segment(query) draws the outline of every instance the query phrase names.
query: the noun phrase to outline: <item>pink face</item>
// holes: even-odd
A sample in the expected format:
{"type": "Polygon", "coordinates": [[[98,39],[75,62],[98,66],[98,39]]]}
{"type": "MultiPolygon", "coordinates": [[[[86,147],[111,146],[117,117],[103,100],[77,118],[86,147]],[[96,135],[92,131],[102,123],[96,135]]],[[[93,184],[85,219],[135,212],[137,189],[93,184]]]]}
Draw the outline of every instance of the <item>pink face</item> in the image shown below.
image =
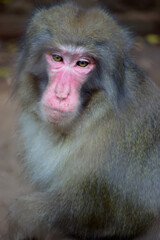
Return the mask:
{"type": "Polygon", "coordinates": [[[77,49],[71,52],[66,49],[68,48],[64,48],[60,50],[62,51],[55,52],[51,54],[47,52],[45,55],[48,66],[48,70],[49,82],[47,87],[43,95],[42,102],[42,110],[45,116],[49,121],[59,123],[71,120],[76,116],[80,103],[80,90],[83,84],[87,79],[89,72],[94,69],[95,64],[91,58],[86,57],[83,53],[82,49],[77,49]]]}

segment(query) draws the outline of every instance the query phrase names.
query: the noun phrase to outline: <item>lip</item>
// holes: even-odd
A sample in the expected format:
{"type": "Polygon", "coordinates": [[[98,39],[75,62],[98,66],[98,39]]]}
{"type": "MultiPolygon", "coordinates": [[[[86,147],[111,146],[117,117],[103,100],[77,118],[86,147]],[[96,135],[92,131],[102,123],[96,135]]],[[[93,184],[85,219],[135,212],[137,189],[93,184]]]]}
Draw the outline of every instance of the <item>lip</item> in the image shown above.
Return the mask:
{"type": "Polygon", "coordinates": [[[45,111],[51,114],[51,115],[56,114],[58,114],[62,116],[67,116],[73,113],[71,112],[66,112],[62,110],[57,109],[49,107],[50,106],[43,105],[44,111],[45,111]]]}

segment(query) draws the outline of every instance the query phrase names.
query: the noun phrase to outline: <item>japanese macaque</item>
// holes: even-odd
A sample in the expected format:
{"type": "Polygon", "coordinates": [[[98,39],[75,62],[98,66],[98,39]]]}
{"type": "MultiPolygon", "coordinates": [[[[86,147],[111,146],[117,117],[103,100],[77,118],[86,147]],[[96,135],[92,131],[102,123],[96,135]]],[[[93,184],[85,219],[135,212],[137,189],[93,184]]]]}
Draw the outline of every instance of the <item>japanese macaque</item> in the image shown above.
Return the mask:
{"type": "Polygon", "coordinates": [[[106,11],[99,7],[84,9],[72,3],[63,3],[63,4],[37,10],[29,22],[21,51],[19,55],[16,79],[16,92],[22,107],[22,114],[20,120],[24,152],[24,168],[34,188],[33,192],[16,200],[11,207],[9,215],[9,234],[11,240],[56,238],[53,233],[57,232],[76,239],[127,239],[160,240],[160,232],[159,214],[160,208],[160,91],[157,86],[147,78],[131,59],[129,52],[131,45],[130,37],[106,11]]]}

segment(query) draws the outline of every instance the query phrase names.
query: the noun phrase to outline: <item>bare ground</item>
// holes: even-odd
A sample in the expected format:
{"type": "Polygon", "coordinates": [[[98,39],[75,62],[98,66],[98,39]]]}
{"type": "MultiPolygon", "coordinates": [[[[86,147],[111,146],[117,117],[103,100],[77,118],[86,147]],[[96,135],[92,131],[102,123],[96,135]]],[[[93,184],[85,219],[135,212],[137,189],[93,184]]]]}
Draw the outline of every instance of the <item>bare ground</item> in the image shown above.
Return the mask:
{"type": "MultiPolygon", "coordinates": [[[[10,91],[10,87],[8,83],[11,74],[7,74],[13,64],[13,60],[12,59],[13,53],[10,53],[10,47],[7,46],[9,45],[4,43],[0,45],[0,240],[6,239],[5,234],[7,227],[7,214],[10,203],[22,192],[24,191],[25,187],[21,180],[20,176],[19,178],[20,168],[18,162],[18,158],[19,148],[16,140],[17,104],[13,100],[9,100],[10,91]],[[7,71],[6,67],[9,68],[7,71]]],[[[156,45],[150,45],[143,42],[136,43],[136,47],[133,52],[136,60],[138,63],[156,83],[160,86],[160,46],[156,45]]]]}

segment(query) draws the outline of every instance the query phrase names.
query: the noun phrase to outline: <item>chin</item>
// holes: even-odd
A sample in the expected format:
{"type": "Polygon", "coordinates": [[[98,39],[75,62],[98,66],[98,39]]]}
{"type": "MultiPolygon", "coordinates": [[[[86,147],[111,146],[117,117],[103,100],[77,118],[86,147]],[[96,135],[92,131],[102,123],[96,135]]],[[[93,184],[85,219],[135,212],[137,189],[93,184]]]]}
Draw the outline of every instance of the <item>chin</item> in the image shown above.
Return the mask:
{"type": "Polygon", "coordinates": [[[55,109],[53,109],[44,107],[42,108],[41,109],[41,116],[40,116],[42,120],[43,121],[48,122],[53,125],[57,127],[60,126],[67,126],[72,123],[73,123],[73,122],[77,115],[78,110],[68,112],[62,111],[55,109]]]}

